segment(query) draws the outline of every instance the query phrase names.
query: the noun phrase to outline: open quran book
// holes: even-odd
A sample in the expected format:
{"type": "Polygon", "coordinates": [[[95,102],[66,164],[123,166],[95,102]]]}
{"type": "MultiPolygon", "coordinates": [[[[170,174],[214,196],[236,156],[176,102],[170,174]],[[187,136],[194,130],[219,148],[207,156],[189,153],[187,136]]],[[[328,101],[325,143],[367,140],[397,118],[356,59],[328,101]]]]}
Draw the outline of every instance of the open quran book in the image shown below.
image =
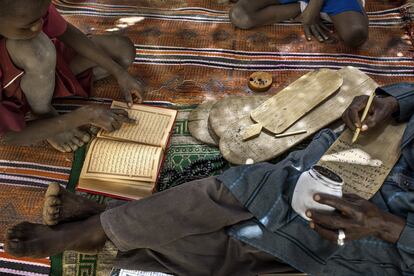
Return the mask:
{"type": "Polygon", "coordinates": [[[130,199],[138,199],[150,195],[154,189],[164,157],[165,152],[177,114],[176,110],[162,108],[143,105],[138,105],[128,108],[126,104],[118,102],[113,102],[111,108],[118,109],[123,109],[128,112],[130,117],[136,120],[138,124],[125,124],[117,131],[110,133],[104,131],[100,131],[96,139],[92,141],[85,159],[79,182],[77,189],[83,191],[121,198],[130,199]]]}

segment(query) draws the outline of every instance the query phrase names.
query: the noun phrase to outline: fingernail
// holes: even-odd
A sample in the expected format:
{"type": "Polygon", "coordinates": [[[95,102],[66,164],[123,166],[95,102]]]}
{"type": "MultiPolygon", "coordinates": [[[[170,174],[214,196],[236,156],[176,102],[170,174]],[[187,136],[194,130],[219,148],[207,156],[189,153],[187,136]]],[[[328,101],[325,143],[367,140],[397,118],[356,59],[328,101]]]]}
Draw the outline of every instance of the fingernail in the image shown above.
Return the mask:
{"type": "Polygon", "coordinates": [[[307,217],[311,218],[312,217],[312,213],[309,211],[306,212],[307,217]]]}
{"type": "Polygon", "coordinates": [[[310,228],[313,229],[315,228],[315,226],[313,222],[310,222],[309,225],[310,228]]]}
{"type": "Polygon", "coordinates": [[[318,194],[314,196],[314,200],[316,201],[320,201],[321,198],[320,195],[319,196],[318,194]]]}
{"type": "Polygon", "coordinates": [[[361,129],[363,131],[364,131],[368,130],[368,126],[367,125],[363,125],[361,129]]]}

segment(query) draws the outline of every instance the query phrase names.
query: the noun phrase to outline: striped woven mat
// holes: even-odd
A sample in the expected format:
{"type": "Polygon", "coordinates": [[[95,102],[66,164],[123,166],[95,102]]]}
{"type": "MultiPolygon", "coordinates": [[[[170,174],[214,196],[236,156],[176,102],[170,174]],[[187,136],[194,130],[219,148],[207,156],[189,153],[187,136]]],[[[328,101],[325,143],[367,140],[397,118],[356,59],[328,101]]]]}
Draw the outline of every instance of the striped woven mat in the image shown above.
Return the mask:
{"type": "MultiPolygon", "coordinates": [[[[244,95],[251,93],[247,86],[247,80],[252,71],[262,70],[274,72],[275,85],[270,93],[274,93],[308,71],[322,67],[335,68],[351,65],[367,73],[380,84],[410,80],[414,75],[412,68],[414,64],[411,41],[407,31],[411,22],[408,6],[404,1],[391,1],[373,0],[367,1],[367,8],[370,21],[370,40],[358,50],[347,48],[338,41],[330,44],[321,44],[316,41],[306,42],[301,25],[288,22],[247,31],[235,29],[230,23],[227,14],[230,7],[226,0],[172,0],[168,1],[156,0],[116,0],[73,1],[55,0],[56,6],[67,19],[85,32],[93,34],[110,33],[121,33],[127,35],[134,41],[137,53],[136,60],[132,73],[143,78],[150,88],[146,99],[167,101],[178,103],[199,103],[206,99],[221,97],[230,94],[244,95]]],[[[118,94],[115,83],[108,81],[105,85],[97,87],[96,96],[113,97],[118,94]]]]}
{"type": "Polygon", "coordinates": [[[57,153],[49,147],[42,146],[36,147],[18,147],[0,146],[0,275],[49,275],[50,263],[49,259],[39,260],[27,259],[17,260],[4,253],[2,243],[6,228],[22,221],[28,221],[41,223],[41,214],[44,194],[49,182],[57,182],[66,186],[69,180],[72,164],[72,155],[57,153]]]}
{"type": "MultiPolygon", "coordinates": [[[[367,73],[380,84],[413,80],[414,70],[410,5],[403,1],[371,0],[366,2],[370,23],[370,39],[361,49],[353,50],[345,47],[338,42],[330,44],[320,44],[316,42],[306,42],[299,24],[288,22],[247,31],[237,30],[230,24],[227,14],[230,6],[226,0],[53,0],[56,6],[66,19],[88,34],[119,33],[127,35],[134,41],[137,55],[131,73],[144,79],[150,88],[146,99],[159,104],[173,103],[182,105],[197,104],[205,100],[223,97],[230,94],[243,95],[250,94],[246,81],[251,72],[259,70],[274,72],[275,84],[270,93],[274,93],[296,78],[310,70],[323,67],[336,68],[351,65],[367,73]]],[[[49,259],[39,260],[16,260],[4,254],[1,242],[6,228],[15,223],[25,220],[39,223],[44,192],[48,182],[55,181],[65,185],[73,186],[82,160],[81,152],[77,154],[75,163],[72,154],[60,154],[44,146],[24,148],[0,146],[0,275],[62,275],[62,257],[54,257],[51,271],[49,259]],[[71,179],[69,172],[75,167],[71,179]]],[[[217,173],[226,166],[216,149],[199,144],[189,136],[185,119],[190,109],[182,108],[160,184],[161,190],[191,179],[217,173]]],[[[104,258],[65,254],[64,263],[66,275],[105,275],[112,264],[104,258]]],[[[120,94],[114,80],[108,79],[96,84],[94,96],[100,99],[92,102],[108,103],[108,99],[118,99],[120,94]]],[[[67,112],[86,103],[78,99],[56,103],[61,111],[67,112]]]]}

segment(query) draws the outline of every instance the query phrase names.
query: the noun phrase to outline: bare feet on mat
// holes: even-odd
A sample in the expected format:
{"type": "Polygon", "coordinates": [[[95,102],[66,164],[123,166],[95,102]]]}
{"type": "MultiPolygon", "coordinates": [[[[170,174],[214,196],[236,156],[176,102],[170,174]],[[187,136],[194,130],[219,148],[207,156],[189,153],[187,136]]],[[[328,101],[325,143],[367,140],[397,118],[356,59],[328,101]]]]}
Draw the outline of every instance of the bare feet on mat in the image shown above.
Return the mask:
{"type": "Polygon", "coordinates": [[[58,150],[62,152],[71,152],[75,151],[90,141],[91,137],[91,135],[87,132],[79,129],[76,129],[62,133],[59,134],[54,137],[50,138],[47,140],[51,146],[58,150]]]}
{"type": "Polygon", "coordinates": [[[59,223],[79,220],[87,218],[94,215],[99,214],[105,210],[105,205],[100,204],[77,195],[66,190],[57,183],[51,183],[46,192],[43,210],[43,219],[45,224],[51,226],[59,223]]]}
{"type": "Polygon", "coordinates": [[[107,239],[106,235],[101,226],[99,216],[94,216],[89,219],[77,222],[62,224],[51,227],[43,225],[26,222],[21,223],[7,230],[5,245],[5,251],[11,255],[18,257],[43,258],[55,255],[67,250],[72,250],[82,252],[95,252],[103,247],[107,239]]]}

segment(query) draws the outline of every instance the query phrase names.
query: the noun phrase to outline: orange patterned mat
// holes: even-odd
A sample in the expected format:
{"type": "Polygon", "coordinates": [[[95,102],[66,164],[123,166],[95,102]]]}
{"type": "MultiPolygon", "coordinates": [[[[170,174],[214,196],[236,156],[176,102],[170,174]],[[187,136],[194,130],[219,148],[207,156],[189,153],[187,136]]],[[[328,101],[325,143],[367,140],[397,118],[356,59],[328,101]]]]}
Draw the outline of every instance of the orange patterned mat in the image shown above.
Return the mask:
{"type": "MultiPolygon", "coordinates": [[[[367,73],[380,84],[412,80],[414,76],[414,64],[412,46],[410,6],[403,1],[368,0],[367,9],[370,20],[370,39],[361,49],[353,50],[345,47],[338,42],[330,44],[320,44],[316,42],[306,42],[300,25],[288,22],[247,31],[238,30],[231,25],[227,15],[230,5],[226,0],[53,0],[57,7],[67,20],[88,34],[119,33],[127,35],[135,42],[137,57],[131,72],[147,82],[149,89],[146,100],[165,101],[180,104],[200,103],[207,99],[213,99],[232,94],[246,95],[251,93],[247,87],[247,77],[254,71],[263,70],[272,72],[276,83],[269,93],[274,93],[307,71],[323,67],[336,68],[352,65],[367,73]]],[[[46,147],[21,148],[0,146],[0,274],[25,275],[32,273],[45,276],[49,270],[49,260],[13,260],[3,252],[2,238],[7,227],[22,220],[39,222],[44,191],[50,181],[56,181],[65,186],[68,182],[74,157],[70,154],[60,154],[46,147]]],[[[119,98],[119,92],[115,82],[110,79],[99,82],[96,87],[94,96],[105,98],[119,98]]]]}
{"type": "MultiPolygon", "coordinates": [[[[72,1],[54,0],[56,6],[67,19],[85,32],[90,34],[119,33],[129,36],[135,44],[137,56],[135,64],[131,70],[133,74],[142,78],[147,82],[149,89],[146,99],[165,101],[183,104],[197,103],[231,94],[244,95],[251,93],[247,86],[247,78],[254,71],[263,70],[273,72],[275,84],[270,93],[275,93],[292,81],[310,70],[325,67],[336,69],[350,64],[367,73],[380,84],[411,80],[414,75],[413,69],[414,64],[411,40],[407,31],[411,21],[405,1],[383,1],[377,0],[367,1],[367,9],[370,21],[370,37],[368,42],[358,50],[347,48],[338,41],[330,44],[321,44],[315,41],[306,42],[301,25],[288,22],[247,31],[236,29],[231,25],[227,15],[230,5],[224,0],[204,0],[140,1],[125,0],[119,1],[104,0],[96,1],[72,1]]],[[[118,90],[114,81],[106,81],[96,86],[96,97],[118,97],[118,90]]]]}

